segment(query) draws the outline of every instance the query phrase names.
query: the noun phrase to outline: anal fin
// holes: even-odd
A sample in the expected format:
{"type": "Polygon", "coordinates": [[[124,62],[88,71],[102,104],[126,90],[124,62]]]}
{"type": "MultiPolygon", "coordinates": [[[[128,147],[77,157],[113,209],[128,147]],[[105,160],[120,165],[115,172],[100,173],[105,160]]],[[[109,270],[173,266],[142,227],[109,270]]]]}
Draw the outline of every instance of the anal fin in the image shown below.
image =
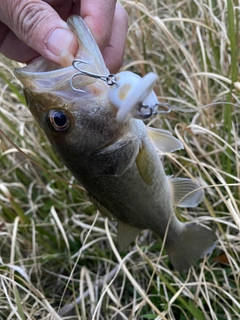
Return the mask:
{"type": "Polygon", "coordinates": [[[119,247],[120,251],[126,250],[130,244],[130,243],[134,241],[136,237],[142,230],[131,226],[131,225],[124,223],[119,220],[117,220],[118,222],[118,231],[117,240],[119,247]]]}
{"type": "Polygon", "coordinates": [[[197,183],[190,179],[186,178],[175,178],[169,177],[169,182],[171,186],[173,198],[173,203],[179,207],[195,207],[203,200],[204,194],[203,190],[199,188],[202,187],[197,183]]]}
{"type": "Polygon", "coordinates": [[[142,230],[131,226],[131,225],[122,222],[118,219],[115,218],[109,210],[104,207],[101,203],[89,194],[88,195],[90,199],[90,200],[96,208],[97,209],[99,210],[102,215],[110,219],[111,220],[117,220],[118,226],[117,240],[119,247],[120,251],[122,251],[127,250],[130,244],[134,241],[136,237],[142,230]]]}
{"type": "Polygon", "coordinates": [[[109,210],[104,207],[101,203],[92,196],[89,193],[88,195],[90,200],[93,204],[97,210],[99,210],[102,215],[110,219],[110,220],[114,220],[114,217],[109,210]]]}

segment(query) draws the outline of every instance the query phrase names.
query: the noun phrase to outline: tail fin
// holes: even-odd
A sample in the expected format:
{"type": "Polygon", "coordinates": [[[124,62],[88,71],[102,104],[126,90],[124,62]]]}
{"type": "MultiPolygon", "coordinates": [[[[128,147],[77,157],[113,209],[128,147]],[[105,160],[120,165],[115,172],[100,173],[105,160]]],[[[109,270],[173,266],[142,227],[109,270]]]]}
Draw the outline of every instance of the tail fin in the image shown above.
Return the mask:
{"type": "Polygon", "coordinates": [[[217,237],[213,231],[201,226],[194,223],[186,223],[184,228],[180,235],[177,239],[169,239],[166,244],[166,248],[170,259],[175,269],[181,272],[186,271],[195,263],[197,259],[206,254],[211,253],[214,248],[217,237]]]}

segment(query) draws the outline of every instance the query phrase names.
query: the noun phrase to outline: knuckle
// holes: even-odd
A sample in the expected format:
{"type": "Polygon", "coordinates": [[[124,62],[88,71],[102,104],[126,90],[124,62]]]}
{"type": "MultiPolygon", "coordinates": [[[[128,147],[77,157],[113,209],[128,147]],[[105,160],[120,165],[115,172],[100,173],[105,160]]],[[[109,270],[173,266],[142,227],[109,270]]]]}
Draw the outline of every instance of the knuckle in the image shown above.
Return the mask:
{"type": "Polygon", "coordinates": [[[34,1],[30,2],[27,2],[23,1],[18,7],[15,18],[15,27],[19,37],[22,41],[26,42],[26,40],[31,43],[32,38],[36,33],[40,34],[40,30],[42,24],[43,26],[43,20],[46,24],[46,19],[47,15],[45,13],[44,15],[45,7],[38,3],[38,4],[34,3],[34,1]]]}

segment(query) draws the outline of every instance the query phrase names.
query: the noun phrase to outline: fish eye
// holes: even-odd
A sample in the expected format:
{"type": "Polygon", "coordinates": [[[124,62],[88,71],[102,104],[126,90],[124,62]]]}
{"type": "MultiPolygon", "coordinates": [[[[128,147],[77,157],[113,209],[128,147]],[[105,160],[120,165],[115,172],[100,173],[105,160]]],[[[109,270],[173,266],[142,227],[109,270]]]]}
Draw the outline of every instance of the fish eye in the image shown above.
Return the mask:
{"type": "Polygon", "coordinates": [[[49,121],[54,130],[58,131],[59,132],[64,132],[68,130],[70,126],[70,122],[69,118],[63,110],[51,110],[48,115],[49,121]]]}

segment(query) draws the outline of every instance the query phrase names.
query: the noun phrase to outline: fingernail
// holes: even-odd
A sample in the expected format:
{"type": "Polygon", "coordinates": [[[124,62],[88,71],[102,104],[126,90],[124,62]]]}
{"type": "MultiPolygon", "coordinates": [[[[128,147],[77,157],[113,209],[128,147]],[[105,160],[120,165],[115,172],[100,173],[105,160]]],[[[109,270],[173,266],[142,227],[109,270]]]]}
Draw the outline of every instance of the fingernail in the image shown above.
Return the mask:
{"type": "Polygon", "coordinates": [[[73,42],[75,37],[73,33],[70,31],[66,29],[60,28],[56,28],[50,35],[46,42],[46,45],[49,51],[53,54],[57,56],[60,56],[61,52],[65,49],[68,50],[73,42]]]}

